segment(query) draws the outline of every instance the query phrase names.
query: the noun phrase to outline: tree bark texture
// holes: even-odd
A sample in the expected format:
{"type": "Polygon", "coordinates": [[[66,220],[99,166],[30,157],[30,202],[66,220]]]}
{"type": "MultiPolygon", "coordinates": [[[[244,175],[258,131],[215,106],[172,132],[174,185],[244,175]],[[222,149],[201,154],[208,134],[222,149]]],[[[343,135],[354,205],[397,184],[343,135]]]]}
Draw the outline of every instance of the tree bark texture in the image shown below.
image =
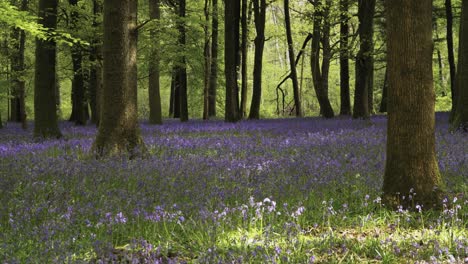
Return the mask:
{"type": "Polygon", "coordinates": [[[262,92],[262,79],[263,59],[263,55],[265,40],[265,32],[266,10],[266,0],[253,0],[254,14],[254,20],[256,31],[256,37],[254,41],[255,45],[254,65],[253,76],[253,89],[252,98],[249,116],[249,119],[259,119],[260,117],[261,98],[262,92]]]}
{"type": "MultiPolygon", "coordinates": [[[[241,84],[241,98],[240,105],[242,118],[246,117],[247,113],[246,114],[247,108],[247,101],[248,79],[247,67],[248,63],[248,25],[247,16],[248,4],[248,0],[241,0],[241,32],[242,30],[241,39],[241,79],[242,77],[241,84]]],[[[258,0],[253,0],[258,6],[258,0]]]]}
{"type": "MultiPolygon", "coordinates": [[[[150,32],[150,36],[152,44],[150,52],[149,71],[148,97],[149,103],[149,124],[162,124],[162,111],[161,107],[160,84],[160,48],[159,37],[156,29],[152,29],[150,32]]],[[[158,22],[160,18],[160,0],[149,0],[150,18],[158,22]]]]}
{"type": "Polygon", "coordinates": [[[351,115],[350,89],[349,77],[349,43],[348,39],[349,31],[349,0],[340,0],[340,115],[351,115]]]}
{"type": "Polygon", "coordinates": [[[468,132],[468,13],[468,1],[462,1],[462,10],[460,22],[459,39],[458,66],[458,70],[456,80],[456,94],[455,101],[456,99],[455,109],[451,125],[452,130],[458,130],[468,132]]]}
{"type": "MultiPolygon", "coordinates": [[[[36,46],[35,78],[34,91],[34,119],[35,123],[34,132],[34,137],[47,138],[58,138],[62,136],[58,126],[57,107],[56,103],[57,98],[56,87],[56,42],[52,39],[42,40],[44,39],[36,39],[36,46]]],[[[39,23],[48,28],[55,29],[57,24],[57,10],[58,0],[39,0],[39,23]]]]}
{"type": "Polygon", "coordinates": [[[400,204],[406,207],[418,204],[427,209],[437,206],[441,201],[443,186],[436,159],[435,146],[435,93],[433,85],[432,56],[433,49],[432,38],[432,0],[409,1],[405,0],[387,1],[388,77],[389,86],[388,95],[388,110],[387,151],[383,190],[384,194],[383,201],[387,206],[396,207],[400,204]],[[414,197],[408,200],[410,194],[414,197]],[[403,200],[401,196],[408,197],[403,200]]]}
{"type": "Polygon", "coordinates": [[[447,50],[449,66],[450,74],[450,86],[452,102],[452,115],[453,117],[455,107],[457,94],[456,87],[456,71],[454,51],[453,34],[453,18],[452,5],[451,0],[445,0],[445,7],[447,23],[446,24],[446,30],[447,50]]]}
{"type": "Polygon", "coordinates": [[[137,71],[136,67],[137,63],[136,49],[137,35],[136,27],[137,17],[137,1],[131,0],[104,0],[104,37],[103,48],[104,62],[103,73],[104,79],[102,95],[102,101],[101,118],[97,136],[92,149],[98,157],[104,156],[125,155],[132,157],[139,155],[145,151],[144,143],[141,138],[138,126],[137,103],[137,71]]]}
{"type": "Polygon", "coordinates": [[[91,64],[89,86],[89,100],[91,112],[91,122],[99,126],[100,114],[100,93],[102,90],[102,60],[103,62],[102,53],[102,35],[98,34],[101,30],[102,23],[98,19],[102,14],[103,8],[101,3],[97,0],[93,0],[93,21],[92,25],[95,35],[92,40],[92,45],[90,51],[90,60],[91,64]]]}
{"type": "Polygon", "coordinates": [[[211,51],[211,66],[209,86],[208,105],[208,111],[209,117],[216,117],[216,96],[217,92],[218,70],[218,28],[219,24],[218,17],[218,0],[212,0],[212,28],[211,51]]]}
{"type": "Polygon", "coordinates": [[[240,11],[240,0],[225,1],[225,67],[226,89],[225,114],[225,121],[230,122],[236,122],[240,120],[241,116],[239,104],[239,89],[237,81],[237,67],[239,60],[239,33],[240,11]]]}
{"type": "Polygon", "coordinates": [[[178,13],[179,17],[178,26],[179,36],[178,41],[179,45],[182,50],[182,54],[180,55],[179,60],[176,66],[176,91],[178,90],[180,102],[179,106],[180,112],[180,121],[184,122],[188,121],[189,117],[188,108],[187,80],[187,68],[185,52],[186,48],[186,28],[185,24],[186,8],[186,0],[179,0],[178,13]]]}
{"type": "Polygon", "coordinates": [[[314,88],[320,107],[320,114],[326,118],[330,118],[334,117],[334,112],[329,99],[328,92],[328,77],[331,55],[329,40],[330,30],[330,24],[327,22],[330,9],[331,1],[327,0],[324,7],[320,0],[314,0],[314,4],[313,33],[311,47],[311,69],[314,88]],[[322,43],[322,68],[320,64],[320,46],[322,43]]]}
{"type": "Polygon", "coordinates": [[[302,108],[299,87],[297,73],[296,66],[295,62],[294,47],[292,36],[290,17],[289,10],[289,0],[284,0],[284,9],[286,34],[288,47],[289,60],[291,75],[291,79],[293,86],[293,91],[295,107],[295,113],[296,117],[302,117],[302,108]]]}
{"type": "Polygon", "coordinates": [[[353,117],[356,118],[368,119],[372,110],[371,108],[370,95],[373,91],[373,19],[375,11],[375,0],[359,0],[358,3],[359,33],[360,43],[360,48],[356,57],[356,62],[355,66],[356,70],[355,85],[355,92],[353,112],[353,117]]]}

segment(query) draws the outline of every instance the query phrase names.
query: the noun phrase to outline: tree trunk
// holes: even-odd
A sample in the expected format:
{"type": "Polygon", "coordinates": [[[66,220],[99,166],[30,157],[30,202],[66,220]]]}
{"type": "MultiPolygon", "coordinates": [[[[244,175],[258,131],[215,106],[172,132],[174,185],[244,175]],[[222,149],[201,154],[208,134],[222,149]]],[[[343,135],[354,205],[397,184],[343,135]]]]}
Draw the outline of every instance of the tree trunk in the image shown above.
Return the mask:
{"type": "Polygon", "coordinates": [[[384,113],[387,112],[388,91],[388,68],[386,68],[385,73],[384,82],[382,91],[382,95],[381,102],[379,110],[380,113],[384,113]]]}
{"type": "Polygon", "coordinates": [[[359,0],[358,7],[360,48],[356,58],[356,62],[355,66],[356,70],[355,85],[355,92],[353,113],[353,117],[356,118],[368,119],[372,111],[369,99],[369,95],[373,90],[373,60],[372,56],[373,48],[373,19],[375,11],[375,0],[359,0]]]}
{"type": "Polygon", "coordinates": [[[186,14],[186,0],[179,0],[179,7],[178,11],[179,19],[178,25],[179,37],[178,42],[183,51],[179,59],[177,67],[176,65],[177,70],[176,83],[176,92],[178,89],[178,93],[180,101],[180,121],[184,122],[188,121],[188,106],[187,83],[186,56],[185,57],[186,34],[185,18],[186,14]]]}
{"type": "Polygon", "coordinates": [[[314,6],[313,33],[311,47],[311,68],[314,87],[320,107],[320,113],[326,118],[330,118],[334,117],[334,112],[328,97],[328,77],[331,51],[329,42],[330,26],[329,22],[327,21],[329,16],[331,1],[327,0],[326,6],[323,6],[320,0],[316,0],[313,2],[314,6]],[[320,67],[320,44],[322,43],[323,54],[322,63],[322,67],[320,67]]]}
{"type": "Polygon", "coordinates": [[[249,119],[259,119],[260,117],[261,96],[262,92],[262,77],[263,59],[263,55],[265,39],[265,32],[266,10],[266,0],[253,0],[254,12],[254,21],[256,30],[255,47],[254,65],[253,78],[253,89],[252,98],[249,116],[249,119]]]}
{"type": "Polygon", "coordinates": [[[204,81],[203,104],[203,119],[205,120],[209,119],[209,86],[210,82],[211,62],[211,44],[209,27],[210,17],[210,0],[205,0],[204,12],[205,18],[205,24],[203,25],[204,33],[204,81]]]}
{"type": "MultiPolygon", "coordinates": [[[[247,116],[246,110],[247,108],[247,99],[248,77],[247,69],[248,57],[248,23],[247,18],[248,0],[242,0],[241,7],[241,13],[242,11],[241,20],[241,26],[242,30],[241,39],[241,75],[242,79],[241,84],[241,100],[240,104],[241,112],[241,119],[247,116]]],[[[251,0],[258,5],[258,0],[251,0]]],[[[258,31],[257,34],[258,37],[258,31]]],[[[255,72],[255,67],[254,70],[255,72]]]]}
{"type": "Polygon", "coordinates": [[[452,120],[451,125],[451,130],[458,130],[468,132],[468,13],[468,1],[462,1],[462,11],[460,20],[459,41],[458,66],[458,70],[456,80],[456,94],[455,101],[456,99],[455,109],[452,120]]]}
{"type": "Polygon", "coordinates": [[[290,17],[289,10],[289,0],[285,0],[284,2],[285,22],[286,34],[288,47],[289,61],[291,73],[291,79],[293,86],[293,90],[295,107],[295,111],[296,117],[301,117],[302,115],[301,101],[298,81],[295,60],[294,49],[292,37],[290,17]]]}
{"type": "MultiPolygon", "coordinates": [[[[162,111],[161,107],[160,84],[160,46],[158,32],[154,29],[150,31],[150,36],[152,44],[150,52],[149,71],[148,96],[150,113],[149,114],[149,124],[162,124],[162,111]]],[[[159,21],[160,17],[160,0],[149,0],[150,14],[150,19],[154,19],[155,21],[159,21]]]]}
{"type": "Polygon", "coordinates": [[[225,1],[225,67],[226,89],[225,116],[225,121],[230,122],[236,122],[240,120],[241,116],[239,104],[239,89],[237,81],[237,67],[239,60],[239,32],[240,10],[240,0],[225,1]]]}
{"type": "Polygon", "coordinates": [[[340,64],[340,115],[351,115],[350,89],[349,78],[349,46],[348,42],[349,28],[349,4],[348,0],[340,0],[340,64]]]}
{"type": "Polygon", "coordinates": [[[123,155],[127,155],[131,158],[137,155],[141,155],[146,150],[143,142],[141,138],[138,126],[137,103],[137,71],[136,67],[137,63],[137,32],[136,28],[137,16],[137,1],[131,0],[104,0],[104,40],[103,44],[104,66],[104,78],[101,119],[97,135],[92,150],[99,157],[104,156],[123,155]]]}
{"type": "Polygon", "coordinates": [[[450,74],[450,84],[452,103],[451,120],[455,111],[455,107],[457,94],[456,87],[456,77],[455,58],[454,54],[453,33],[453,20],[452,7],[451,0],[445,0],[446,20],[447,18],[446,28],[447,50],[450,74]]]}
{"type": "MultiPolygon", "coordinates": [[[[50,40],[36,39],[36,46],[35,78],[34,91],[34,119],[35,123],[34,132],[34,137],[49,138],[58,138],[62,136],[58,126],[57,109],[57,105],[50,102],[56,102],[57,98],[56,93],[56,44],[54,40],[50,40]]],[[[39,23],[48,28],[55,29],[57,24],[57,10],[58,0],[39,0],[39,23]]]]}
{"type": "Polygon", "coordinates": [[[174,118],[180,118],[180,88],[178,82],[178,71],[177,67],[174,67],[172,75],[172,84],[171,82],[172,88],[172,93],[173,115],[174,118]]]}
{"type": "Polygon", "coordinates": [[[211,51],[211,62],[210,81],[209,85],[208,106],[209,117],[216,117],[216,101],[218,74],[218,25],[218,0],[212,0],[212,28],[211,51]]]}
{"type": "Polygon", "coordinates": [[[383,203],[394,208],[400,204],[404,206],[423,205],[426,210],[440,204],[443,185],[436,160],[435,145],[435,94],[433,84],[432,59],[433,46],[432,41],[432,0],[409,1],[403,0],[387,1],[388,74],[389,88],[387,142],[386,164],[383,187],[383,203]],[[401,196],[407,196],[412,195],[412,199],[402,199],[401,196]]]}
{"type": "MultiPolygon", "coordinates": [[[[93,124],[99,125],[100,115],[100,93],[102,90],[102,39],[96,35],[92,38],[92,46],[90,52],[90,60],[91,64],[89,86],[89,94],[91,114],[91,120],[93,124]]],[[[93,21],[92,25],[94,34],[101,31],[101,23],[99,22],[99,18],[102,13],[102,4],[97,0],[93,0],[93,21]]]]}

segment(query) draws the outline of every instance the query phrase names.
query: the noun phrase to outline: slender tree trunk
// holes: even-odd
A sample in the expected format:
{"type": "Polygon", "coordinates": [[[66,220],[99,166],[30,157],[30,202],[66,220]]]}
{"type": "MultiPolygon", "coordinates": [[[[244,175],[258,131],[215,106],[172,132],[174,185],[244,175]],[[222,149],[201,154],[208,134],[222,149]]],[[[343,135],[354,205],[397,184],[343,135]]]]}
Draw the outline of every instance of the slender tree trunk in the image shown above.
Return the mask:
{"type": "Polygon", "coordinates": [[[316,0],[313,2],[314,6],[313,31],[311,49],[311,68],[314,88],[320,107],[320,113],[326,118],[330,118],[334,117],[334,112],[328,97],[328,77],[331,51],[329,41],[330,25],[327,19],[329,15],[331,1],[327,0],[325,7],[320,0],[316,0]],[[322,63],[322,67],[320,67],[320,44],[322,43],[323,54],[322,63]]]}
{"type": "Polygon", "coordinates": [[[388,68],[386,68],[385,73],[384,82],[382,91],[382,95],[381,102],[379,110],[380,113],[384,113],[387,112],[388,91],[388,68]]]}
{"type": "Polygon", "coordinates": [[[370,107],[369,95],[373,90],[372,84],[373,78],[372,79],[373,71],[373,60],[372,56],[373,48],[373,19],[375,11],[375,0],[359,0],[358,5],[359,5],[358,9],[360,46],[356,59],[355,95],[354,99],[353,118],[359,118],[368,119],[372,110],[370,107]]]}
{"type": "MultiPolygon", "coordinates": [[[[150,111],[149,116],[149,124],[162,124],[162,111],[161,107],[160,84],[160,47],[159,38],[158,34],[156,30],[151,30],[150,35],[152,42],[150,53],[149,70],[149,82],[148,86],[149,104],[150,111]]],[[[155,21],[159,21],[160,17],[160,0],[149,0],[150,14],[150,19],[154,19],[155,21]]]]}
{"type": "Polygon", "coordinates": [[[290,17],[289,10],[289,0],[284,0],[285,23],[287,41],[288,45],[288,50],[291,73],[291,78],[293,86],[293,90],[295,107],[295,111],[296,117],[301,117],[302,115],[301,101],[298,82],[296,66],[295,62],[294,47],[292,37],[290,17]]]}
{"type": "MultiPolygon", "coordinates": [[[[34,132],[34,137],[49,138],[58,138],[62,136],[58,126],[57,109],[57,105],[50,102],[56,102],[56,44],[54,40],[48,40],[36,39],[36,46],[35,82],[34,91],[34,119],[35,123],[34,132]]],[[[57,24],[57,10],[58,0],[39,0],[39,23],[48,28],[55,29],[57,24]]]]}
{"type": "Polygon", "coordinates": [[[171,100],[173,107],[173,117],[176,118],[180,118],[180,88],[178,82],[178,71],[177,67],[174,67],[172,75],[173,75],[172,78],[172,102],[171,100]]]}
{"type": "Polygon", "coordinates": [[[179,7],[178,11],[179,19],[178,25],[179,37],[178,42],[183,51],[179,59],[178,65],[176,66],[177,70],[176,85],[176,92],[178,89],[178,93],[180,101],[179,108],[180,106],[180,119],[183,123],[189,120],[188,111],[188,104],[187,83],[187,79],[186,58],[185,54],[186,46],[186,28],[185,24],[186,8],[186,0],[179,0],[179,7]]]}
{"type": "MultiPolygon", "coordinates": [[[[247,115],[246,111],[247,107],[247,99],[248,77],[247,69],[248,57],[248,25],[247,18],[248,0],[242,0],[241,7],[241,27],[242,31],[241,38],[241,75],[242,79],[241,84],[241,100],[240,105],[242,118],[246,117],[247,115]]],[[[258,7],[258,0],[254,0],[252,1],[257,2],[258,7]]]]}
{"type": "Polygon", "coordinates": [[[136,66],[137,62],[137,32],[136,28],[137,16],[137,1],[131,0],[104,0],[104,41],[103,45],[104,65],[104,80],[101,118],[97,136],[92,148],[92,150],[98,156],[129,155],[130,158],[141,154],[146,150],[143,142],[141,138],[138,126],[137,101],[137,70],[136,66]]]}
{"type": "Polygon", "coordinates": [[[209,117],[216,117],[216,101],[218,74],[218,22],[218,0],[212,0],[212,28],[211,51],[211,69],[210,73],[209,94],[209,98],[208,107],[209,117]]]}
{"type": "MultiPolygon", "coordinates": [[[[93,124],[99,125],[100,115],[100,93],[102,90],[102,39],[95,34],[92,40],[92,46],[90,52],[90,60],[91,64],[89,86],[89,95],[91,114],[91,120],[93,124]]],[[[99,17],[102,15],[102,4],[97,0],[93,0],[93,21],[92,25],[94,33],[101,31],[101,25],[99,17]]]]}
{"type": "Polygon", "coordinates": [[[349,46],[348,42],[349,28],[349,0],[340,0],[340,115],[351,115],[350,89],[349,78],[349,46]]]}
{"type": "Polygon", "coordinates": [[[210,0],[205,0],[204,12],[205,16],[205,23],[203,27],[204,29],[204,42],[205,40],[204,47],[204,82],[203,105],[203,119],[205,120],[209,119],[209,86],[210,82],[211,62],[211,44],[209,27],[210,17],[210,0]]]}
{"type": "Polygon", "coordinates": [[[453,30],[453,20],[452,5],[451,0],[445,0],[445,7],[447,23],[446,24],[446,28],[447,50],[448,58],[450,74],[450,87],[451,93],[452,103],[451,120],[455,111],[455,107],[457,94],[456,87],[456,75],[455,58],[454,53],[453,30]]]}
{"type": "Polygon", "coordinates": [[[389,86],[387,145],[386,163],[383,187],[384,196],[383,201],[387,206],[396,207],[400,204],[404,206],[423,205],[425,209],[430,209],[441,202],[441,193],[443,186],[436,159],[435,148],[435,96],[433,84],[432,61],[432,0],[407,1],[401,0],[387,1],[388,76],[389,86]],[[401,199],[401,196],[407,196],[412,195],[414,199],[401,199]]]}
{"type": "Polygon", "coordinates": [[[452,120],[451,125],[451,130],[458,130],[468,132],[468,12],[468,1],[462,1],[462,10],[460,22],[459,39],[458,66],[458,70],[456,80],[456,94],[455,101],[456,99],[455,109],[452,120]]]}
{"type": "Polygon", "coordinates": [[[225,67],[226,89],[225,116],[225,120],[228,122],[236,122],[240,120],[241,116],[239,104],[239,89],[237,81],[237,67],[239,60],[239,32],[240,10],[240,0],[225,1],[225,67]]]}
{"type": "Polygon", "coordinates": [[[254,65],[253,76],[253,89],[252,98],[249,116],[249,119],[259,119],[260,117],[261,96],[262,92],[262,77],[263,59],[263,55],[265,39],[265,32],[266,10],[266,0],[253,0],[254,12],[254,21],[256,30],[255,47],[254,65]]]}

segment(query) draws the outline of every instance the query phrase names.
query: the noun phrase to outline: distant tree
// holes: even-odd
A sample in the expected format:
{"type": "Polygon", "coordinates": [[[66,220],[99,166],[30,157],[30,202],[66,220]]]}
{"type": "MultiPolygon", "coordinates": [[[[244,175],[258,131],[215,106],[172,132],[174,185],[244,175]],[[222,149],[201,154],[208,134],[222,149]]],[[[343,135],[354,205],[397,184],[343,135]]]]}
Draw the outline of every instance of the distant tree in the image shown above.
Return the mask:
{"type": "MultiPolygon", "coordinates": [[[[150,32],[150,35],[152,44],[150,49],[149,74],[148,95],[150,113],[149,114],[149,122],[152,124],[162,124],[162,111],[161,107],[160,84],[160,43],[157,31],[153,28],[150,32]]],[[[160,16],[160,0],[149,0],[150,19],[154,19],[155,21],[159,22],[160,16]]]]}
{"type": "Polygon", "coordinates": [[[203,102],[203,119],[205,120],[209,119],[209,86],[210,82],[211,64],[211,39],[209,27],[210,19],[210,0],[205,0],[204,7],[204,14],[205,18],[203,26],[204,34],[204,66],[203,64],[204,72],[204,79],[203,102]]]}
{"type": "Polygon", "coordinates": [[[452,104],[452,110],[451,117],[453,117],[456,100],[457,93],[456,88],[456,71],[454,51],[453,32],[453,19],[452,4],[451,0],[445,0],[445,10],[447,23],[446,24],[446,29],[447,51],[449,64],[450,76],[450,85],[452,104]]]}
{"type": "Polygon", "coordinates": [[[251,104],[249,116],[249,119],[260,119],[260,111],[262,88],[262,78],[263,60],[263,56],[265,40],[265,32],[266,10],[266,0],[253,0],[254,22],[256,30],[256,36],[254,41],[255,45],[254,65],[253,76],[253,91],[251,104]]]}
{"type": "Polygon", "coordinates": [[[435,148],[435,93],[433,85],[432,58],[433,47],[432,40],[432,0],[409,1],[405,0],[386,1],[388,52],[388,111],[387,150],[385,171],[383,187],[383,201],[387,206],[395,207],[399,204],[406,206],[418,204],[422,205],[427,209],[437,206],[440,202],[443,186],[436,159],[435,148]],[[401,199],[401,196],[408,196],[413,191],[413,199],[401,199]]]}
{"type": "MultiPolygon", "coordinates": [[[[11,62],[12,84],[11,112],[11,120],[15,122],[21,122],[23,130],[27,128],[27,123],[25,105],[25,82],[23,78],[25,69],[25,50],[26,36],[25,31],[18,28],[14,28],[12,33],[13,37],[13,48],[11,62]]],[[[19,4],[21,11],[26,11],[28,6],[28,0],[21,0],[19,4]]]]}
{"type": "Polygon", "coordinates": [[[329,99],[328,92],[328,81],[331,57],[330,34],[330,22],[329,18],[332,1],[328,0],[324,3],[319,0],[308,0],[314,5],[313,24],[313,30],[311,48],[311,68],[314,87],[320,107],[320,114],[326,118],[330,118],[334,117],[334,112],[329,99]],[[320,47],[322,47],[322,61],[320,66],[320,47]]]}
{"type": "MultiPolygon", "coordinates": [[[[36,40],[35,65],[34,100],[34,119],[35,123],[34,130],[34,136],[42,138],[58,138],[62,136],[58,126],[57,107],[55,103],[57,99],[56,82],[56,44],[55,40],[50,38],[44,39],[39,38],[36,40]]],[[[39,0],[39,23],[45,27],[54,30],[57,24],[57,10],[58,0],[39,0]]]]}
{"type": "MultiPolygon", "coordinates": [[[[242,118],[246,117],[247,115],[246,111],[247,107],[247,101],[248,79],[248,74],[247,70],[248,60],[248,41],[249,43],[248,36],[249,32],[248,23],[248,14],[249,0],[241,0],[241,32],[242,30],[241,39],[241,79],[242,77],[241,84],[241,98],[240,105],[242,118]]],[[[251,2],[256,2],[257,7],[259,7],[258,0],[254,0],[251,2]]],[[[256,23],[257,28],[257,19],[255,19],[256,23]]],[[[261,23],[261,20],[258,22],[261,23]]],[[[263,30],[264,32],[264,25],[263,30]]],[[[254,70],[255,72],[255,65],[254,70]]]]}
{"type": "Polygon", "coordinates": [[[237,68],[239,61],[239,36],[240,8],[240,0],[233,0],[229,1],[225,1],[225,67],[226,89],[225,114],[225,120],[228,122],[236,122],[240,120],[241,116],[239,104],[239,89],[237,81],[237,68]]]}
{"type": "Polygon", "coordinates": [[[454,112],[451,125],[452,130],[458,130],[468,132],[468,12],[468,1],[462,1],[462,11],[460,20],[459,41],[458,63],[458,67],[456,79],[456,85],[455,87],[457,96],[455,97],[456,103],[454,106],[454,112]]]}
{"type": "Polygon", "coordinates": [[[217,92],[218,70],[218,22],[219,24],[218,15],[218,0],[212,0],[212,18],[211,51],[211,67],[209,84],[208,99],[208,114],[210,118],[216,116],[216,96],[217,92]]]}
{"type": "Polygon", "coordinates": [[[94,33],[92,38],[89,58],[91,63],[90,75],[89,84],[89,97],[91,113],[91,121],[98,126],[100,118],[100,107],[101,105],[100,100],[102,89],[103,82],[102,69],[102,33],[101,35],[102,28],[102,24],[99,18],[102,16],[103,8],[102,4],[100,0],[93,0],[93,19],[92,28],[94,33]]]}
{"type": "Polygon", "coordinates": [[[141,138],[138,126],[137,105],[137,71],[136,67],[137,59],[137,24],[137,1],[133,0],[104,0],[104,37],[103,48],[104,62],[103,73],[104,79],[102,95],[101,118],[97,135],[92,150],[97,156],[128,155],[132,157],[145,151],[144,143],[141,138]]]}
{"type": "Polygon", "coordinates": [[[186,27],[185,23],[186,11],[186,0],[178,0],[178,10],[179,20],[177,26],[179,33],[178,39],[178,43],[182,52],[179,57],[176,63],[175,69],[176,73],[175,84],[176,93],[179,97],[179,104],[175,104],[175,107],[178,107],[180,111],[180,120],[183,122],[188,121],[189,116],[188,111],[188,106],[187,83],[187,68],[185,51],[186,39],[186,27]]]}
{"type": "Polygon", "coordinates": [[[295,113],[296,117],[302,117],[302,110],[300,94],[296,68],[293,41],[292,37],[291,26],[289,10],[289,0],[284,0],[285,25],[286,30],[286,34],[288,47],[289,61],[291,73],[291,78],[293,86],[293,90],[295,106],[295,113]]]}
{"type": "Polygon", "coordinates": [[[372,103],[373,85],[373,26],[373,22],[376,0],[358,0],[358,7],[359,29],[360,48],[356,57],[355,86],[355,92],[353,114],[353,118],[361,118],[368,119],[373,109],[372,103]]]}
{"type": "Polygon", "coordinates": [[[348,41],[349,29],[349,0],[340,0],[340,115],[351,115],[350,91],[349,76],[349,45],[348,41]]]}
{"type": "MultiPolygon", "coordinates": [[[[83,66],[84,50],[80,45],[75,45],[71,47],[71,54],[73,69],[72,90],[71,94],[72,104],[72,112],[69,121],[73,122],[77,125],[86,125],[87,119],[87,104],[85,92],[84,73],[85,70],[83,66]]],[[[70,5],[71,9],[69,13],[69,19],[68,21],[69,27],[74,33],[80,29],[80,26],[83,22],[81,18],[78,9],[78,0],[68,0],[70,5]]]]}

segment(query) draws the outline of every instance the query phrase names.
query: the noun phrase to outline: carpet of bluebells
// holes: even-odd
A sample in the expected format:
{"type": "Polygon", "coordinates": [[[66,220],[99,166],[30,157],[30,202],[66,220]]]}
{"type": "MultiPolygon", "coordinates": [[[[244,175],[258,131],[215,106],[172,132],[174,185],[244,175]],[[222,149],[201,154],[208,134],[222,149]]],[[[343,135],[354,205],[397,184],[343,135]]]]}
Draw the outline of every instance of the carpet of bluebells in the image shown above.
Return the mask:
{"type": "MultiPolygon", "coordinates": [[[[437,113],[437,159],[448,190],[442,211],[430,211],[416,204],[411,208],[387,209],[381,204],[380,193],[385,157],[386,117],[377,116],[368,121],[339,118],[331,120],[316,118],[245,121],[234,124],[217,121],[192,121],[184,123],[168,119],[162,127],[141,123],[141,131],[150,154],[142,159],[110,158],[96,161],[89,151],[97,130],[94,126],[78,127],[66,122],[60,124],[64,137],[59,140],[35,141],[30,130],[22,131],[19,125],[10,123],[0,131],[0,263],[356,263],[468,263],[468,135],[448,132],[446,113],[437,113]]],[[[417,193],[402,194],[402,199],[412,199],[417,193]]]]}

